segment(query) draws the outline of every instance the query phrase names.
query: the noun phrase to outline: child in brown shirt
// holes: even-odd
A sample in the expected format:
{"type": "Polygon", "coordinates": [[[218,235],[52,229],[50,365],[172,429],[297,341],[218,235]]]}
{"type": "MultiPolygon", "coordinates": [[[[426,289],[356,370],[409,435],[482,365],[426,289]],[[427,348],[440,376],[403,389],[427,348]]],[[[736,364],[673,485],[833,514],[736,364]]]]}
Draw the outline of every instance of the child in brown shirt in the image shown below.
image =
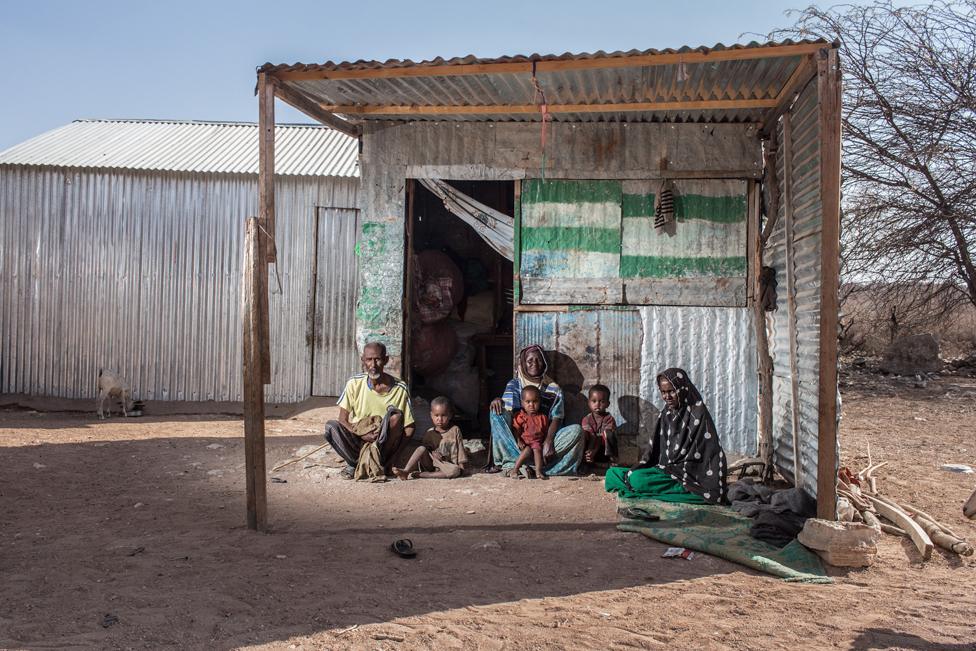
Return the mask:
{"type": "Polygon", "coordinates": [[[441,396],[431,401],[431,409],[430,413],[433,426],[426,432],[402,469],[397,467],[392,468],[393,473],[402,480],[421,478],[438,478],[451,479],[462,475],[468,460],[460,429],[450,424],[453,418],[453,406],[448,398],[441,396]]]}

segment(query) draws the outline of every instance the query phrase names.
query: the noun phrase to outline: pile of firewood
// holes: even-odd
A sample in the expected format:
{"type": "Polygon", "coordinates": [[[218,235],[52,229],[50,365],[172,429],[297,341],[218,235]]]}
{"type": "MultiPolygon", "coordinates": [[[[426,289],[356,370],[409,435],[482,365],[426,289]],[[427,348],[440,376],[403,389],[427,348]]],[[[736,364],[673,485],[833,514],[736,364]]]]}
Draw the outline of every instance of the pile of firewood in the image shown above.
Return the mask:
{"type": "Polygon", "coordinates": [[[855,510],[855,518],[886,533],[910,538],[926,561],[930,558],[935,545],[962,556],[971,556],[974,552],[974,548],[948,527],[923,511],[911,505],[879,494],[875,472],[888,462],[873,463],[868,449],[868,465],[855,475],[845,468],[841,468],[838,478],[838,496],[846,499],[855,510]]]}

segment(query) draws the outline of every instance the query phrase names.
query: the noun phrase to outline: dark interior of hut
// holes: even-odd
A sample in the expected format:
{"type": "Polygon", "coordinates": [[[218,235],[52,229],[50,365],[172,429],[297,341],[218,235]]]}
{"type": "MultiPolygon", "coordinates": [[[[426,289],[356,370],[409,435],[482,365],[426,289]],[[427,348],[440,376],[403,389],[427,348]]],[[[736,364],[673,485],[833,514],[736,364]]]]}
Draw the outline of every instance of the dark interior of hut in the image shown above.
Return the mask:
{"type": "MultiPolygon", "coordinates": [[[[426,407],[420,400],[428,401],[440,394],[449,397],[455,405],[455,419],[467,436],[489,436],[487,405],[492,398],[500,396],[513,371],[513,263],[495,251],[474,229],[448,210],[440,199],[418,182],[410,181],[407,193],[407,237],[411,254],[407,263],[408,312],[406,320],[410,335],[407,339],[406,374],[415,401],[414,410],[420,425],[426,418],[426,407]]],[[[514,181],[451,181],[450,185],[479,202],[510,216],[514,215],[514,181]]]]}

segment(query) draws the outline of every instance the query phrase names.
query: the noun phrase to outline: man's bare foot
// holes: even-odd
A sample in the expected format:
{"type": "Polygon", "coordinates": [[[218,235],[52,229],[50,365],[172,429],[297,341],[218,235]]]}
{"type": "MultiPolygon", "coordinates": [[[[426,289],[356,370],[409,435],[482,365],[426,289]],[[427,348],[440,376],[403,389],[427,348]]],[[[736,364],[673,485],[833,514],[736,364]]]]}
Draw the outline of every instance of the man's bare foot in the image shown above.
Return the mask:
{"type": "Polygon", "coordinates": [[[411,478],[411,474],[404,470],[393,466],[392,471],[395,476],[401,480],[407,480],[411,478]]]}

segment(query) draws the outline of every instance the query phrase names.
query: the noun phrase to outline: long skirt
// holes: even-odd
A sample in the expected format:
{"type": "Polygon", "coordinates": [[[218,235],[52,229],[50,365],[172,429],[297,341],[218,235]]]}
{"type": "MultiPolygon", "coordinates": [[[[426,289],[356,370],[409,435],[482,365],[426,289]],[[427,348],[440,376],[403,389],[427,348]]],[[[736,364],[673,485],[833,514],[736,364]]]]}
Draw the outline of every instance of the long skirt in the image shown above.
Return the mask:
{"type": "MultiPolygon", "coordinates": [[[[585,439],[581,425],[570,425],[561,428],[555,433],[553,442],[556,453],[543,468],[547,475],[575,475],[584,451],[585,439]]],[[[490,420],[492,440],[491,444],[494,463],[508,469],[513,467],[520,453],[516,440],[506,415],[496,414],[492,411],[489,415],[490,420]]]]}
{"type": "Polygon", "coordinates": [[[668,502],[695,504],[708,504],[702,496],[687,491],[680,482],[658,467],[651,466],[636,469],[627,476],[630,469],[626,467],[612,467],[608,469],[605,478],[605,488],[607,492],[617,492],[621,497],[632,498],[645,498],[668,502]]]}

